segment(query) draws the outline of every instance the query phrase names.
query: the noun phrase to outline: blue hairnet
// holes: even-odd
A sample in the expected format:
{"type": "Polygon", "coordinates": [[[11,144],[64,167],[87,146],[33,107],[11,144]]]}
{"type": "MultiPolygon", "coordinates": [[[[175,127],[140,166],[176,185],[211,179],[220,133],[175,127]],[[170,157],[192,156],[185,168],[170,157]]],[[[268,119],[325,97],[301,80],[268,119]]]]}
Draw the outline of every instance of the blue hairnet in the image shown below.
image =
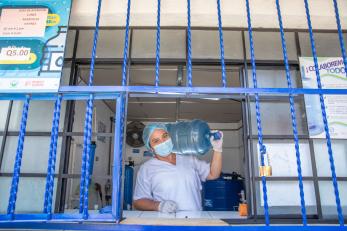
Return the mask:
{"type": "Polygon", "coordinates": [[[167,131],[168,131],[166,125],[162,123],[150,123],[145,127],[143,131],[143,135],[142,138],[146,147],[150,150],[150,138],[155,129],[161,129],[167,131]]]}

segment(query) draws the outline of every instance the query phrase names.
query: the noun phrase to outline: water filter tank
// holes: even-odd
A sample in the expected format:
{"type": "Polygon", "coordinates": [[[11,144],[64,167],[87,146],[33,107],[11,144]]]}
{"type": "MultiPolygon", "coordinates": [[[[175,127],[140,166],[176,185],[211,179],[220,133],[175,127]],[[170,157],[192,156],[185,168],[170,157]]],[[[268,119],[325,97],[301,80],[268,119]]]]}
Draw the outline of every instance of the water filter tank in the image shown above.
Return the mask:
{"type": "Polygon", "coordinates": [[[172,123],[166,124],[167,128],[172,140],[174,146],[172,151],[177,154],[188,155],[203,155],[209,151],[212,146],[210,142],[210,137],[214,135],[214,139],[219,139],[221,134],[217,133],[212,133],[208,125],[205,121],[199,120],[195,120],[188,122],[186,121],[182,122],[172,123]]]}
{"type": "Polygon", "coordinates": [[[134,165],[133,161],[130,161],[129,164],[125,165],[124,184],[124,192],[123,205],[123,209],[126,210],[131,210],[132,206],[133,188],[133,183],[134,171],[133,167],[134,165]]]}
{"type": "Polygon", "coordinates": [[[89,156],[90,154],[89,161],[90,161],[89,164],[89,171],[90,177],[91,177],[93,173],[94,163],[95,156],[96,146],[96,142],[94,141],[92,141],[90,145],[90,152],[89,156]]]}

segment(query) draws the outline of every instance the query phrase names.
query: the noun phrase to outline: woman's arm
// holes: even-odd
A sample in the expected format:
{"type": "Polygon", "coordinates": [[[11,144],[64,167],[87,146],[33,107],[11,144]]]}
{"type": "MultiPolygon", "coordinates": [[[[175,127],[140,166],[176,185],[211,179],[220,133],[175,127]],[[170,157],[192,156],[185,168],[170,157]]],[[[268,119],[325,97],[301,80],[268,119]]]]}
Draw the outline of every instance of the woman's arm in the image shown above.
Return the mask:
{"type": "Polygon", "coordinates": [[[134,200],[133,204],[135,208],[135,209],[145,211],[157,211],[159,210],[159,206],[160,202],[149,199],[137,199],[139,200],[134,200]]]}
{"type": "Polygon", "coordinates": [[[217,151],[214,151],[211,162],[210,168],[210,172],[208,176],[207,175],[207,180],[213,180],[219,178],[221,173],[222,167],[222,153],[217,151]]]}

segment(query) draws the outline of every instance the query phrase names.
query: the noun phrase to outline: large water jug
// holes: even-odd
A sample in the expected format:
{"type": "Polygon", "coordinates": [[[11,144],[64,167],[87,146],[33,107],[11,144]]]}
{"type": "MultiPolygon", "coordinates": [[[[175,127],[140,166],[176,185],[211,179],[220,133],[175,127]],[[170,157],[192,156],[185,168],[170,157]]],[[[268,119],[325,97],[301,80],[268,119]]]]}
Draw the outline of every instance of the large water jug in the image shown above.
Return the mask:
{"type": "Polygon", "coordinates": [[[212,133],[208,125],[205,121],[199,120],[194,120],[189,122],[188,121],[173,123],[166,124],[169,133],[172,139],[173,145],[173,152],[177,154],[188,155],[203,155],[209,151],[212,146],[210,140],[211,135],[216,139],[220,139],[220,133],[212,133]]]}

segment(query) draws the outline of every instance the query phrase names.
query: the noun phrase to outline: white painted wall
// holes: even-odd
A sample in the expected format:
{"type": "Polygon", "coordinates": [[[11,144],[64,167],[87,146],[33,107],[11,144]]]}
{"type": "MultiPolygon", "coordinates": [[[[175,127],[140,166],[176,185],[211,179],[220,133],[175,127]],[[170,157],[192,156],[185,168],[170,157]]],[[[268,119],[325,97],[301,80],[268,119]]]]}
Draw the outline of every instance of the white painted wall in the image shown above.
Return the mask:
{"type": "MultiPolygon", "coordinates": [[[[254,27],[263,28],[278,28],[277,14],[275,4],[275,0],[250,0],[250,5],[252,16],[252,22],[254,27]]],[[[217,7],[216,0],[191,0],[191,20],[192,26],[211,27],[217,27],[217,7]]],[[[324,0],[309,0],[310,8],[312,19],[313,27],[317,29],[336,29],[336,23],[332,1],[324,0]]],[[[156,26],[156,20],[157,0],[131,0],[131,26],[156,26]]],[[[186,0],[169,0],[162,1],[161,26],[186,26],[187,20],[186,12],[187,4],[186,0]]],[[[224,27],[247,27],[245,3],[245,0],[221,0],[221,7],[224,27]]],[[[281,9],[283,16],[284,26],[287,28],[307,28],[307,24],[303,0],[281,0],[281,9]]],[[[97,4],[97,0],[75,0],[73,4],[71,21],[71,25],[76,26],[95,26],[95,20],[97,4]]],[[[126,12],[127,0],[114,1],[112,0],[103,0],[102,9],[101,26],[124,26],[126,12]]],[[[343,28],[347,28],[347,2],[343,0],[338,0],[342,24],[343,28]]]]}
{"type": "MultiPolygon", "coordinates": [[[[109,146],[110,138],[106,137],[105,142],[99,141],[96,137],[92,137],[92,141],[96,141],[96,148],[94,160],[94,165],[89,198],[89,208],[93,210],[96,203],[100,209],[102,205],[101,201],[93,187],[93,183],[98,183],[101,185],[103,196],[104,198],[104,186],[106,182],[105,176],[107,175],[108,165],[109,146]]],[[[94,103],[93,132],[97,132],[97,124],[101,122],[106,125],[106,131],[108,133],[111,125],[110,118],[115,114],[108,108],[104,102],[96,100],[94,103]]],[[[83,148],[83,136],[81,137],[73,137],[73,139],[71,147],[69,168],[71,173],[76,174],[80,174],[81,166],[81,160],[83,148]]],[[[79,187],[80,179],[73,179],[68,184],[66,204],[68,208],[73,208],[77,206],[79,202],[79,187]]],[[[83,132],[84,126],[86,106],[83,101],[77,101],[75,105],[75,118],[73,130],[75,132],[83,132]]]]}
{"type": "MultiPolygon", "coordinates": [[[[243,155],[244,157],[243,148],[243,137],[242,128],[238,129],[243,125],[240,121],[239,123],[230,123],[226,124],[220,123],[209,123],[211,130],[217,130],[230,129],[229,131],[227,130],[223,131],[224,136],[223,141],[223,161],[222,172],[227,173],[231,173],[235,171],[236,172],[244,176],[244,172],[243,155]]],[[[201,158],[207,161],[211,161],[212,155],[212,150],[201,158]]]]}

